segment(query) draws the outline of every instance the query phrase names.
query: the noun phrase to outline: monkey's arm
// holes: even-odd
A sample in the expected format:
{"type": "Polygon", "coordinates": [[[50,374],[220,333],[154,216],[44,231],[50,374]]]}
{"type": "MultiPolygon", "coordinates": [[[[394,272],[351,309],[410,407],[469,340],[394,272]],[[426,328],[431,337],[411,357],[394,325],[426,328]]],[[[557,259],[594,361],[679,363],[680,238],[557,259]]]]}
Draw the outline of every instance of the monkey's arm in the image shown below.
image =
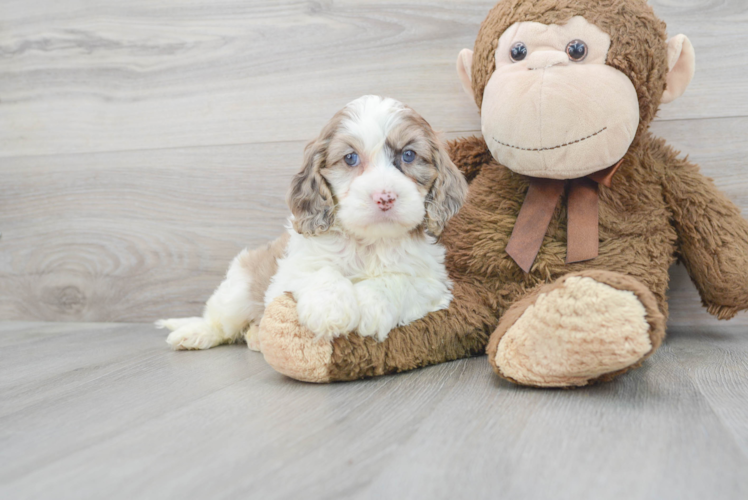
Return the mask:
{"type": "Polygon", "coordinates": [[[463,174],[469,183],[479,174],[483,166],[494,160],[484,140],[478,137],[468,137],[449,141],[448,142],[448,147],[450,158],[457,167],[463,174]]]}
{"type": "Polygon", "coordinates": [[[668,146],[659,142],[661,157],[665,162],[663,188],[666,202],[669,206],[678,236],[679,256],[696,286],[709,313],[721,319],[730,319],[739,311],[748,309],[748,222],[741,215],[740,209],[715,187],[712,181],[701,174],[697,166],[680,157],[668,146]]]}
{"type": "Polygon", "coordinates": [[[400,372],[484,353],[490,335],[496,327],[499,319],[484,303],[480,296],[479,285],[455,281],[453,292],[454,298],[448,309],[437,311],[408,325],[392,330],[384,342],[379,342],[372,337],[362,337],[355,333],[336,338],[331,344],[322,343],[298,325],[296,305],[290,297],[281,297],[269,305],[261,325],[262,351],[267,362],[276,370],[298,380],[314,382],[346,381],[400,372]]]}

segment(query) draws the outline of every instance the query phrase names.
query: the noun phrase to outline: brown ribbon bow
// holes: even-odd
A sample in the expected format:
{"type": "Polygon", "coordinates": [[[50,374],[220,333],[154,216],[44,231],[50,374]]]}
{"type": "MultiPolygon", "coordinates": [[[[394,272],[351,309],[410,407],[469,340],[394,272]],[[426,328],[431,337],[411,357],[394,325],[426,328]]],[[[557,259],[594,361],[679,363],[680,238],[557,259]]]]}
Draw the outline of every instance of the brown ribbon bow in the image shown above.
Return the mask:
{"type": "MultiPolygon", "coordinates": [[[[529,273],[539,251],[557,205],[567,181],[563,180],[537,178],[531,177],[528,192],[521,208],[506,250],[506,251],[525,273],[529,273]]],[[[595,259],[598,255],[598,183],[610,187],[614,175],[624,160],[622,160],[615,165],[584,177],[570,180],[567,204],[567,251],[566,264],[595,259]]]]}

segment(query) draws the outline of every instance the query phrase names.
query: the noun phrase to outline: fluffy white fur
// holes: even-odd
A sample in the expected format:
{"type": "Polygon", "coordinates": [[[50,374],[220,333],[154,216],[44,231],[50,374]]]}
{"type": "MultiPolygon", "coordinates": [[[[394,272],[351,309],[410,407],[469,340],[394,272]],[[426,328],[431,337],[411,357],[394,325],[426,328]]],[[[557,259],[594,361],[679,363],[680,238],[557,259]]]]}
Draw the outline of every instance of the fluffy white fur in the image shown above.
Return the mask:
{"type": "Polygon", "coordinates": [[[335,221],[330,228],[316,235],[301,234],[293,228],[294,217],[289,218],[288,241],[270,283],[260,283],[253,271],[258,254],[254,251],[245,250],[234,259],[224,280],[207,303],[203,317],[163,320],[156,325],[173,330],[166,340],[174,349],[204,349],[241,339],[244,333],[250,348],[259,349],[258,326],[265,306],[284,293],[291,292],[297,303],[300,322],[320,337],[330,339],[357,330],[359,334],[383,341],[394,327],[407,324],[431,312],[448,307],[452,297],[444,262],[444,248],[424,231],[429,189],[415,179],[416,174],[406,175],[407,169],[394,165],[392,147],[385,145],[389,135],[400,126],[405,112],[414,113],[395,100],[366,96],[350,103],[344,110],[335,131],[339,138],[349,138],[361,160],[361,165],[354,167],[342,165],[342,159],[328,159],[324,172],[324,178],[335,199],[335,221]],[[257,287],[266,287],[263,305],[257,299],[257,287]],[[389,200],[385,208],[377,200],[389,200]]]}
{"type": "Polygon", "coordinates": [[[266,305],[286,291],[292,292],[297,304],[300,322],[317,335],[331,338],[356,330],[359,334],[384,340],[391,328],[409,323],[432,311],[448,307],[452,297],[444,263],[444,248],[427,235],[417,238],[405,235],[366,242],[347,236],[344,232],[333,230],[315,238],[305,238],[292,230],[287,257],[279,261],[278,272],[273,278],[265,297],[266,305]]]}

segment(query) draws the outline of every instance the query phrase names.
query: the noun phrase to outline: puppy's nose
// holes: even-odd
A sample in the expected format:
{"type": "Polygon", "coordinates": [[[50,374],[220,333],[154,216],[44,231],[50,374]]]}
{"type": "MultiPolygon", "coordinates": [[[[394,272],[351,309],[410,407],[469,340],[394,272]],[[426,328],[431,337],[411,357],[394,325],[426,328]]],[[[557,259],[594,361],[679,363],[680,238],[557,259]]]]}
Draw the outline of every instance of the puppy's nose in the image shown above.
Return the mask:
{"type": "Polygon", "coordinates": [[[393,207],[395,202],[397,198],[395,194],[389,191],[380,191],[373,194],[372,198],[379,208],[383,211],[388,211],[393,207]]]}

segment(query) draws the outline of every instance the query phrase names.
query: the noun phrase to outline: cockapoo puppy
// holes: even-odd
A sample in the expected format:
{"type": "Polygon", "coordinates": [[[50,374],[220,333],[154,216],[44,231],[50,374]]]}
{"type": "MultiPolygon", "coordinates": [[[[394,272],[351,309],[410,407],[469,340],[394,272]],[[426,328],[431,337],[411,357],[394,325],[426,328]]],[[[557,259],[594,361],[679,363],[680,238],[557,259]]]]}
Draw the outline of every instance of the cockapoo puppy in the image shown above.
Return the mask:
{"type": "Polygon", "coordinates": [[[353,331],[383,341],[391,329],[418,319],[433,311],[447,308],[451,300],[451,286],[444,264],[445,249],[436,241],[446,222],[462,207],[468,186],[430,125],[410,108],[390,98],[363,96],[339,111],[306,149],[303,167],[293,180],[287,198],[292,213],[287,233],[262,249],[244,250],[231,263],[226,278],[207,302],[203,317],[162,320],[156,325],[172,330],[166,341],[175,349],[205,349],[244,338],[251,349],[261,349],[259,325],[266,306],[285,292],[294,294],[300,322],[318,336],[330,339],[353,331]]]}

